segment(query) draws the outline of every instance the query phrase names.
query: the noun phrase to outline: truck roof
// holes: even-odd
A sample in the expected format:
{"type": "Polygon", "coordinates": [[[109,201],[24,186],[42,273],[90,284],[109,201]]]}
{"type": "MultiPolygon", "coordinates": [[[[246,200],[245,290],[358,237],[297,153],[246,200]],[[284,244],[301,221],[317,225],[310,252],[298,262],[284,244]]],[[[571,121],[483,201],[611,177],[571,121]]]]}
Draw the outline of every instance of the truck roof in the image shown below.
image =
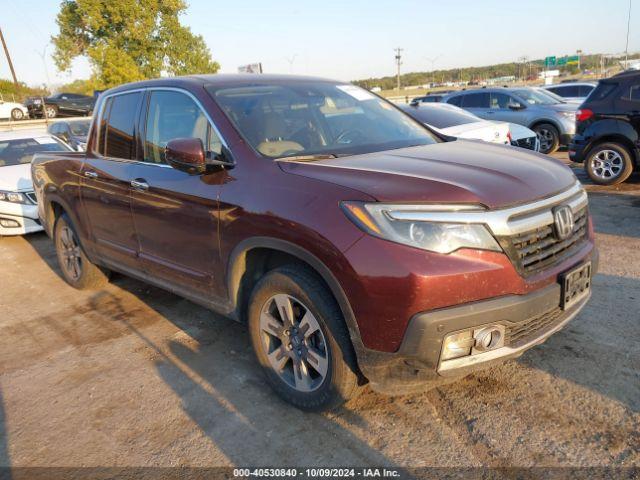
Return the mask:
{"type": "Polygon", "coordinates": [[[292,75],[268,74],[210,74],[208,75],[195,75],[172,77],[165,77],[156,79],[130,83],[110,89],[104,92],[107,94],[139,88],[156,87],[191,87],[215,85],[224,86],[247,86],[255,84],[268,85],[277,85],[308,82],[348,83],[350,82],[333,80],[319,77],[292,75]]]}

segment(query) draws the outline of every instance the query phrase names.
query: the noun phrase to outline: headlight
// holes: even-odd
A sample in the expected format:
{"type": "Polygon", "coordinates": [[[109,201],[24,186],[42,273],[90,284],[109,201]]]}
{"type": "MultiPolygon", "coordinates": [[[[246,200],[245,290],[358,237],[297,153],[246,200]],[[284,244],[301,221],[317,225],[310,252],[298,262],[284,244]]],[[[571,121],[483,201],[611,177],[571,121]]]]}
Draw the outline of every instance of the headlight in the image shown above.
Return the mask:
{"type": "Polygon", "coordinates": [[[467,248],[497,251],[503,251],[494,238],[484,225],[480,224],[458,223],[446,223],[415,220],[410,217],[424,213],[438,211],[476,211],[484,209],[474,205],[453,205],[445,206],[386,204],[351,202],[343,202],[342,206],[348,217],[359,227],[372,235],[391,241],[434,252],[446,254],[453,252],[461,248],[467,248]]]}
{"type": "Polygon", "coordinates": [[[562,111],[558,113],[566,119],[575,120],[576,114],[577,113],[573,112],[562,111]]]}
{"type": "Polygon", "coordinates": [[[0,201],[5,201],[13,203],[27,204],[31,203],[27,199],[25,195],[17,192],[8,192],[0,191],[0,201]]]}

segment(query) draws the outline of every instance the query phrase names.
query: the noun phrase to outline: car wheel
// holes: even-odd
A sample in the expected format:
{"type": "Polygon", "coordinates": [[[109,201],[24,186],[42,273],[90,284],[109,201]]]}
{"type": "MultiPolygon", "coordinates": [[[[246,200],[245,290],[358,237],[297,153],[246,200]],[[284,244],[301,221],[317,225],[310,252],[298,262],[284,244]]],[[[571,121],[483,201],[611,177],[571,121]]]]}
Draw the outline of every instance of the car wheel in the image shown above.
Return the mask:
{"type": "Polygon", "coordinates": [[[558,129],[555,126],[548,123],[544,123],[535,126],[533,130],[536,134],[540,143],[540,153],[546,154],[550,154],[556,151],[559,146],[560,137],[558,129]]]}
{"type": "Polygon", "coordinates": [[[354,350],[341,312],[333,296],[314,273],[303,267],[289,266],[271,271],[260,280],[252,292],[248,312],[249,329],[254,352],[268,382],[281,398],[300,409],[308,411],[320,411],[335,408],[353,396],[357,391],[358,377],[354,350]]]}
{"type": "Polygon", "coordinates": [[[101,287],[108,282],[109,276],[109,272],[100,268],[89,261],[82,248],[75,230],[66,214],[62,214],[57,220],[54,227],[54,240],[58,261],[64,280],[73,287],[79,289],[93,289],[101,287]]]}
{"type": "Polygon", "coordinates": [[[633,171],[634,165],[630,154],[626,147],[616,143],[603,143],[593,148],[588,154],[584,165],[586,172],[590,179],[596,183],[604,185],[611,185],[618,184],[626,180],[630,176],[633,171]]]}
{"type": "Polygon", "coordinates": [[[24,118],[24,114],[23,111],[17,108],[16,108],[11,111],[11,118],[16,121],[21,120],[24,118]]]}
{"type": "Polygon", "coordinates": [[[46,105],[45,108],[45,114],[46,118],[56,118],[58,114],[58,107],[55,105],[46,105]]]}

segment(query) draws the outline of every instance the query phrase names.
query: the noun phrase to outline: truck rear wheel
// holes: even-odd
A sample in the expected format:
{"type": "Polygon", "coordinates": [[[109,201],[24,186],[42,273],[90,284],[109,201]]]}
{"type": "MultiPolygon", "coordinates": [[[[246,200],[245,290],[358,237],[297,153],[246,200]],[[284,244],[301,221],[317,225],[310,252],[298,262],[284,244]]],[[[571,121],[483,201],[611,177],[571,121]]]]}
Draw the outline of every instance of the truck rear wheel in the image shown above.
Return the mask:
{"type": "Polygon", "coordinates": [[[269,272],[259,281],[252,293],[248,310],[250,335],[255,354],[268,382],[281,398],[302,410],[319,411],[335,408],[353,396],[357,390],[356,358],[341,311],[331,293],[313,273],[304,267],[286,266],[269,272]]]}
{"type": "Polygon", "coordinates": [[[77,234],[67,215],[63,213],[57,220],[54,227],[54,239],[58,261],[64,280],[73,287],[79,289],[96,289],[105,285],[108,281],[108,272],[103,270],[89,261],[81,247],[77,234]]]}

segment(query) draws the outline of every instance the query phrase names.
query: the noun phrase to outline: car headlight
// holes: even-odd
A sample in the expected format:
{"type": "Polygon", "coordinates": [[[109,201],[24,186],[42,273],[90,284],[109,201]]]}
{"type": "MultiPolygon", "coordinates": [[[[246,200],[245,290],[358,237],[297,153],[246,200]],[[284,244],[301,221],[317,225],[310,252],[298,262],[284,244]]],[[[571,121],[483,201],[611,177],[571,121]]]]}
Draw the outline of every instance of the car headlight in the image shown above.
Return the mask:
{"type": "Polygon", "coordinates": [[[575,120],[575,112],[571,112],[563,111],[558,113],[565,118],[571,120],[575,120]]]}
{"type": "Polygon", "coordinates": [[[0,191],[0,201],[5,201],[13,203],[26,204],[30,203],[26,197],[26,196],[21,193],[17,192],[10,192],[0,191]]]}
{"type": "Polygon", "coordinates": [[[374,236],[398,243],[434,252],[446,254],[451,253],[461,248],[466,248],[496,251],[502,251],[496,240],[483,224],[455,223],[447,223],[417,220],[411,218],[423,213],[438,211],[480,211],[484,208],[473,205],[414,205],[343,202],[342,206],[348,217],[363,230],[374,236]]]}

